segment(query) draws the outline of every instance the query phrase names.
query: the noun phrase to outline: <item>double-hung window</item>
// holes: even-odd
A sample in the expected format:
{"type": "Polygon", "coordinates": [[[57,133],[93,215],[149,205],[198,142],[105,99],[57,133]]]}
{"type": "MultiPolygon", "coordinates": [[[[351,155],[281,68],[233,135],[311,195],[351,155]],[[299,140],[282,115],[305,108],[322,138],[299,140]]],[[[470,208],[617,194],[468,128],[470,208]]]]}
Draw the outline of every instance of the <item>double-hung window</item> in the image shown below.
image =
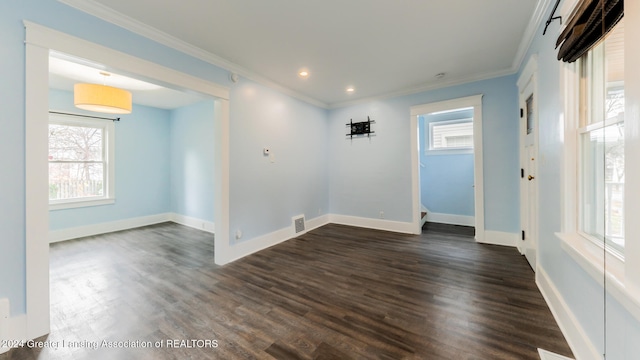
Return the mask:
{"type": "Polygon", "coordinates": [[[624,229],[624,185],[625,181],[624,162],[624,22],[620,21],[604,40],[580,59],[578,64],[580,84],[578,139],[578,229],[585,237],[599,245],[604,246],[611,253],[623,259],[625,238],[624,229]]]}
{"type": "Polygon", "coordinates": [[[58,209],[108,204],[114,202],[114,126],[112,121],[95,119],[78,116],[61,115],[50,113],[48,138],[49,144],[49,199],[50,209],[58,209]]]}

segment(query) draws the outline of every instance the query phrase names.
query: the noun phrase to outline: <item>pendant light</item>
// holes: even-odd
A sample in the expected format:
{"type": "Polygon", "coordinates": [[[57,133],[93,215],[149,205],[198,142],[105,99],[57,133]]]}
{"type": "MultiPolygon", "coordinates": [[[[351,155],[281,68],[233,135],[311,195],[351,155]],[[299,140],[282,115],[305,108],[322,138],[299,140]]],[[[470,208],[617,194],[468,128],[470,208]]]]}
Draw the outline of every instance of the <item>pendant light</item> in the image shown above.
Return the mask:
{"type": "MultiPolygon", "coordinates": [[[[86,83],[79,83],[74,85],[74,105],[78,108],[85,110],[96,112],[114,114],[129,114],[132,110],[132,96],[129,91],[105,85],[86,83]]],[[[104,72],[99,73],[104,76],[106,84],[106,78],[111,74],[104,72]]]]}

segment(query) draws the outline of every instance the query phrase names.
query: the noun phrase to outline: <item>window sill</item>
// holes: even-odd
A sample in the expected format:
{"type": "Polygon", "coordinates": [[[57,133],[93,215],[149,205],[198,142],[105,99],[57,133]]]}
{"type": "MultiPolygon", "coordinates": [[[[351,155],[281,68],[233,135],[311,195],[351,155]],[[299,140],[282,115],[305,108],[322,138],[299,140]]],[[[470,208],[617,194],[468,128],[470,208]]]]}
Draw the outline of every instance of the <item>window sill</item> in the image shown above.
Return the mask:
{"type": "MultiPolygon", "coordinates": [[[[603,249],[577,233],[556,233],[556,236],[562,241],[561,246],[599,285],[604,286],[605,263],[605,253],[603,249]]],[[[631,313],[636,319],[640,321],[640,295],[637,290],[631,288],[625,285],[625,263],[616,256],[606,253],[606,286],[607,292],[611,295],[631,313]]]]}
{"type": "Polygon", "coordinates": [[[49,205],[49,210],[51,211],[69,209],[76,208],[97,206],[113,204],[115,203],[115,198],[101,198],[101,199],[74,201],[65,202],[51,203],[49,205]]]}

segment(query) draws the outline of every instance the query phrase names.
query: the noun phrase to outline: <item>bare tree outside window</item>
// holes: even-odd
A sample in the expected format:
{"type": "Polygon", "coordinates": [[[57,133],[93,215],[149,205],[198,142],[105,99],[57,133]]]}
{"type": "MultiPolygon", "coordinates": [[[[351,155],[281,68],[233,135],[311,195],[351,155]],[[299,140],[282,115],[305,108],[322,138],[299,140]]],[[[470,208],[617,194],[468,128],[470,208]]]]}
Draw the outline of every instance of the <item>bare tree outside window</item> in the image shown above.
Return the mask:
{"type": "Polygon", "coordinates": [[[49,200],[58,200],[92,197],[100,197],[105,195],[105,177],[104,128],[57,123],[50,123],[49,128],[49,200]]]}

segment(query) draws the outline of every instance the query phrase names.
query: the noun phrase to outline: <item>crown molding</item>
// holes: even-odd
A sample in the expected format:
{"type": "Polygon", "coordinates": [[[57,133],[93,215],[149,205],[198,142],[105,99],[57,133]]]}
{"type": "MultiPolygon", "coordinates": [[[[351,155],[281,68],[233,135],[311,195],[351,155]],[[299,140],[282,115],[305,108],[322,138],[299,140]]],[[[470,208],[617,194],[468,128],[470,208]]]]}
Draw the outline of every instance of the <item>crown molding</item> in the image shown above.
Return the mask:
{"type": "Polygon", "coordinates": [[[520,71],[524,58],[534,39],[536,32],[539,28],[543,20],[546,11],[550,5],[551,0],[538,0],[535,9],[525,30],[517,52],[512,64],[512,68],[514,72],[520,71]]]}
{"type": "Polygon", "coordinates": [[[93,16],[142,36],[158,43],[239,75],[287,95],[315,106],[326,109],[334,109],[418,93],[478,81],[514,74],[520,70],[524,57],[534,38],[537,30],[543,19],[543,15],[552,0],[538,0],[534,13],[531,17],[519,46],[518,50],[510,68],[506,69],[448,81],[440,82],[436,84],[428,84],[373,96],[341,102],[337,102],[328,104],[288,88],[252,71],[205,50],[116,11],[93,0],[57,0],[62,3],[93,16]]]}
{"type": "Polygon", "coordinates": [[[93,0],[58,0],[59,2],[96,17],[163,45],[244,77],[297,99],[321,108],[328,109],[328,104],[315,99],[285,87],[263,76],[214,54],[141,22],[101,4],[93,0]]]}
{"type": "Polygon", "coordinates": [[[440,82],[436,84],[428,84],[387,93],[380,95],[365,97],[353,100],[342,102],[333,103],[329,105],[329,109],[335,109],[362,104],[373,101],[377,101],[420,93],[449,87],[459,85],[506,76],[511,75],[516,73],[516,71],[510,68],[510,69],[501,70],[457,79],[453,79],[448,81],[440,82]]]}

